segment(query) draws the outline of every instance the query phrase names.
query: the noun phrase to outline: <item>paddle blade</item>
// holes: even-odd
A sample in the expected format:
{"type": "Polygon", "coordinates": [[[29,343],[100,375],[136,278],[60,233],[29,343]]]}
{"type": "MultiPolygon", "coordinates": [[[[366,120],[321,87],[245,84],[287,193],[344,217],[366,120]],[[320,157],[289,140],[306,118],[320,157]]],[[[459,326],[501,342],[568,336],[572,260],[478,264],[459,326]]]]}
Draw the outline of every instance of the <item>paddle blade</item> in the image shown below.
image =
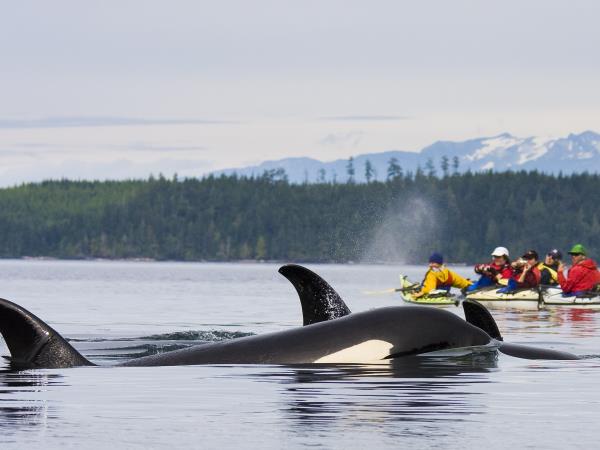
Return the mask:
{"type": "Polygon", "coordinates": [[[395,288],[391,288],[389,289],[377,291],[362,291],[363,294],[368,295],[381,295],[390,294],[401,291],[401,289],[395,288]]]}

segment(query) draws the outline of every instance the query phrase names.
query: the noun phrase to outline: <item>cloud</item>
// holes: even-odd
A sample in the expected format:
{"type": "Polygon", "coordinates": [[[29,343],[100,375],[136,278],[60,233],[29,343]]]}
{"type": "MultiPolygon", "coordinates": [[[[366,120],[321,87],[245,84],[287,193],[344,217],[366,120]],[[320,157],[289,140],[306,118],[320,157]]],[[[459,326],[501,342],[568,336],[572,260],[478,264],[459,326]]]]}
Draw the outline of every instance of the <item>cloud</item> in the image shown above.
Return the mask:
{"type": "Polygon", "coordinates": [[[28,151],[8,149],[0,149],[0,158],[7,157],[19,157],[36,158],[38,153],[37,151],[28,151]]]}
{"type": "Polygon", "coordinates": [[[319,144],[329,146],[348,146],[355,147],[359,145],[365,133],[360,131],[353,131],[346,133],[335,133],[329,134],[319,141],[319,144]]]}
{"type": "Polygon", "coordinates": [[[352,115],[348,116],[341,116],[323,117],[319,120],[328,121],[392,121],[413,120],[414,118],[410,116],[401,116],[379,115],[357,115],[355,116],[352,115]]]}
{"type": "Polygon", "coordinates": [[[171,152],[193,152],[206,151],[209,149],[204,146],[199,146],[171,145],[157,145],[149,144],[142,142],[133,142],[127,145],[114,146],[119,149],[124,150],[128,150],[146,152],[156,152],[160,153],[171,152]]]}
{"type": "Polygon", "coordinates": [[[81,155],[83,153],[100,155],[101,154],[105,155],[113,153],[123,154],[130,153],[133,157],[133,154],[171,154],[175,153],[184,154],[186,153],[191,154],[210,151],[208,147],[196,145],[173,145],[163,144],[159,145],[142,142],[131,142],[122,144],[106,144],[102,145],[98,144],[91,145],[87,144],[70,144],[58,145],[47,143],[17,143],[11,144],[6,148],[0,148],[0,159],[5,158],[38,158],[44,156],[49,158],[61,155],[65,156],[71,154],[81,155]]]}
{"type": "Polygon", "coordinates": [[[115,117],[91,117],[50,117],[30,119],[0,119],[0,129],[22,129],[45,128],[68,128],[91,127],[135,126],[170,125],[179,125],[202,124],[212,125],[217,124],[231,124],[236,122],[217,120],[185,119],[157,118],[159,119],[149,118],[115,117]]]}

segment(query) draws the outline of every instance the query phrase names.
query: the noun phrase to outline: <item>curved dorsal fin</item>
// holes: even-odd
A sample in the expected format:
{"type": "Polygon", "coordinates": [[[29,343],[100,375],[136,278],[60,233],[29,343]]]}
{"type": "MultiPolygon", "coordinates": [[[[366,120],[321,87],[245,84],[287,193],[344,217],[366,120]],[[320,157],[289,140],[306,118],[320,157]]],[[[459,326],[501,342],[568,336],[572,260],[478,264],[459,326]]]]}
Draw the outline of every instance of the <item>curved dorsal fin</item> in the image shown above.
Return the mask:
{"type": "MultiPolygon", "coordinates": [[[[572,353],[550,349],[537,348],[531,346],[516,344],[511,344],[503,342],[499,349],[499,351],[510,356],[527,359],[560,360],[575,360],[580,358],[572,353]]],[[[481,304],[471,299],[467,299],[462,302],[466,321],[486,332],[491,337],[499,341],[503,341],[502,337],[495,321],[489,311],[481,304]]]]}
{"type": "Polygon", "coordinates": [[[0,331],[11,353],[11,364],[17,368],[57,368],[92,365],[89,361],[78,352],[71,345],[46,323],[25,309],[16,304],[4,299],[0,299],[0,331]]]}
{"type": "Polygon", "coordinates": [[[502,342],[503,339],[496,323],[489,311],[477,301],[470,299],[466,299],[462,303],[465,314],[465,320],[469,323],[483,330],[491,337],[502,342]]]}
{"type": "Polygon", "coordinates": [[[295,264],[289,264],[281,267],[278,271],[291,282],[298,293],[302,307],[303,317],[303,325],[307,325],[319,322],[335,319],[350,314],[350,310],[335,290],[324,280],[320,276],[306,268],[295,264]]]}

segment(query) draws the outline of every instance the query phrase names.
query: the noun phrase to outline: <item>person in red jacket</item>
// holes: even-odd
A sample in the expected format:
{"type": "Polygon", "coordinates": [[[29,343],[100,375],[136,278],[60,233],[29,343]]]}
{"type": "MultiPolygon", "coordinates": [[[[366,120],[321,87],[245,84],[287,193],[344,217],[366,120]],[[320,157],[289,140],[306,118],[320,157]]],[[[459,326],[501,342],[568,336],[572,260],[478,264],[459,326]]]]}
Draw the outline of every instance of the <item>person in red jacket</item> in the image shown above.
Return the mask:
{"type": "Polygon", "coordinates": [[[586,250],[583,245],[577,244],[568,252],[571,256],[572,266],[568,272],[568,276],[566,278],[563,273],[565,267],[562,261],[558,268],[558,280],[564,294],[574,295],[576,296],[592,290],[600,283],[600,273],[595,262],[586,255],[586,250]]]}
{"type": "Polygon", "coordinates": [[[496,293],[503,293],[512,294],[518,289],[531,289],[535,288],[540,284],[541,274],[538,268],[539,260],[538,253],[534,250],[529,250],[519,259],[512,263],[513,273],[506,287],[499,289],[496,293]]]}
{"type": "Polygon", "coordinates": [[[509,258],[509,252],[507,248],[503,247],[496,247],[491,255],[493,257],[491,264],[479,264],[475,266],[474,271],[481,276],[475,283],[465,289],[465,292],[471,292],[485,287],[497,285],[506,285],[513,274],[509,258]]]}
{"type": "Polygon", "coordinates": [[[528,250],[522,257],[522,261],[524,262],[519,269],[515,270],[514,278],[518,284],[518,288],[535,288],[540,284],[541,274],[538,268],[539,260],[538,253],[534,250],[528,250]]]}

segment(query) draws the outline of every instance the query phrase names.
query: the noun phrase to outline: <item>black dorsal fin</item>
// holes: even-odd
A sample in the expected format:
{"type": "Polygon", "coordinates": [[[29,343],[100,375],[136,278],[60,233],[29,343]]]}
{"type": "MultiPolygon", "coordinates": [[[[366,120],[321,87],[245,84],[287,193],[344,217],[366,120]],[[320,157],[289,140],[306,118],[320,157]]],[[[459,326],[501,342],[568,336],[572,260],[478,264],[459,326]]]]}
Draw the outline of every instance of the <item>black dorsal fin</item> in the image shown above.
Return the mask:
{"type": "Polygon", "coordinates": [[[16,368],[57,368],[93,365],[47,324],[33,314],[16,304],[4,299],[0,299],[0,331],[6,343],[11,354],[11,364],[16,368]]]}
{"type": "Polygon", "coordinates": [[[503,339],[496,323],[489,311],[483,305],[476,301],[471,299],[466,299],[462,303],[465,314],[465,318],[467,322],[481,329],[494,339],[502,341],[503,339]]]}
{"type": "Polygon", "coordinates": [[[279,272],[291,282],[298,293],[302,307],[303,317],[303,325],[308,325],[319,322],[335,319],[350,314],[350,310],[335,290],[324,280],[320,276],[306,268],[299,265],[291,264],[280,267],[279,272]]]}

